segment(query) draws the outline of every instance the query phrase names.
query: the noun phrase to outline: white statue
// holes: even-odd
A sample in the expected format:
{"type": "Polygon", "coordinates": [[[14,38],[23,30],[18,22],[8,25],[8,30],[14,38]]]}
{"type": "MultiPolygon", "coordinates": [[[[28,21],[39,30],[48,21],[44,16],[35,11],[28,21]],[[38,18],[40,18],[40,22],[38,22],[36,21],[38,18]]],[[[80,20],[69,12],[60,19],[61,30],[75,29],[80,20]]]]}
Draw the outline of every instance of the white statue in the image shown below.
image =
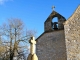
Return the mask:
{"type": "Polygon", "coordinates": [[[32,36],[29,42],[30,44],[30,53],[27,59],[28,60],[38,60],[38,58],[35,52],[36,50],[35,46],[36,44],[35,38],[33,37],[32,36]]]}
{"type": "Polygon", "coordinates": [[[29,40],[30,44],[30,52],[31,54],[35,54],[35,46],[36,42],[34,37],[31,37],[30,42],[29,40]]]}

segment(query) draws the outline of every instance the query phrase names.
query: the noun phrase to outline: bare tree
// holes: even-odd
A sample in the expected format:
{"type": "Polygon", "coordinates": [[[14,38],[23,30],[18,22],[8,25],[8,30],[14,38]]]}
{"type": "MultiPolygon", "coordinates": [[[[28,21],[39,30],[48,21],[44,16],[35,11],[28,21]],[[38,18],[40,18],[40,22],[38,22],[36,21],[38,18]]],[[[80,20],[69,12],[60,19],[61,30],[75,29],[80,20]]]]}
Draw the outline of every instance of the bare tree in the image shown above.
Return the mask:
{"type": "MultiPolygon", "coordinates": [[[[10,59],[11,60],[13,60],[13,57],[18,56],[16,55],[20,54],[19,50],[20,48],[18,47],[22,47],[21,46],[20,42],[27,42],[32,35],[35,35],[35,31],[34,30],[30,30],[26,31],[26,32],[25,34],[24,26],[23,22],[19,19],[15,18],[11,19],[8,19],[8,22],[2,25],[0,29],[1,29],[2,37],[5,39],[3,40],[9,43],[7,46],[7,52],[9,52],[8,55],[10,59]],[[8,47],[9,47],[9,48],[8,49],[8,47]]],[[[26,28],[25,27],[25,29],[26,29],[26,28]]],[[[26,49],[27,49],[27,48],[26,47],[26,49]]],[[[6,53],[6,55],[7,55],[7,54],[6,53]]],[[[22,53],[22,55],[23,55],[23,54],[22,53]]]]}

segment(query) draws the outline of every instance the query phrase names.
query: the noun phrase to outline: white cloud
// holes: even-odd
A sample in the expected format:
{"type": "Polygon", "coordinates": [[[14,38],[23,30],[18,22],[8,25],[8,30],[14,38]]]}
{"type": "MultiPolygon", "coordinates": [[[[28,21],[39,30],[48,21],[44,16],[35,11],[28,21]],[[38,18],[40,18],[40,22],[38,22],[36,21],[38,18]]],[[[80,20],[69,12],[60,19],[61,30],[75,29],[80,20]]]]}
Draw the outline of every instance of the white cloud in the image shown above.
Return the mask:
{"type": "Polygon", "coordinates": [[[1,5],[5,3],[5,2],[12,1],[14,0],[0,0],[0,3],[1,5]]]}

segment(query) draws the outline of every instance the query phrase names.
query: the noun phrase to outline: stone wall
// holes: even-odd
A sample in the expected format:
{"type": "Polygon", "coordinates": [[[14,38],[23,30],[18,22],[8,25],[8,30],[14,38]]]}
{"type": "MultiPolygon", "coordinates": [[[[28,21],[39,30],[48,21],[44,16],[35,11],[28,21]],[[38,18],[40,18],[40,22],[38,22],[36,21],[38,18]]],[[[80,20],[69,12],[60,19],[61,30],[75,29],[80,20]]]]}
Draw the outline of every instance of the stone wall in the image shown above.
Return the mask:
{"type": "Polygon", "coordinates": [[[65,38],[66,44],[67,56],[67,60],[80,60],[80,6],[79,6],[72,16],[66,21],[64,26],[65,30],[65,38]]]}
{"type": "Polygon", "coordinates": [[[37,48],[36,46],[37,51],[37,55],[39,59],[40,60],[67,60],[66,51],[65,41],[64,30],[56,30],[58,31],[49,32],[41,34],[43,35],[39,37],[36,41],[37,41],[37,46],[36,44],[37,48]]]}

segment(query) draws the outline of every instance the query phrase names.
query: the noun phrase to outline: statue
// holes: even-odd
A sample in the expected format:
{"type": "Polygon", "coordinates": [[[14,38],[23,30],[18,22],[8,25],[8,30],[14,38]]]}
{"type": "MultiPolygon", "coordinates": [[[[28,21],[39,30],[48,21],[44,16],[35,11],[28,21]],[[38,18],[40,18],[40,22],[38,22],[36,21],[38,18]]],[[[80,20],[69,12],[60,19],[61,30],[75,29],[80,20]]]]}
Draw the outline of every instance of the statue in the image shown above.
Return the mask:
{"type": "Polygon", "coordinates": [[[30,53],[27,59],[28,60],[38,60],[38,58],[35,52],[35,46],[36,42],[34,37],[31,37],[30,41],[29,39],[30,47],[30,53]]]}
{"type": "Polygon", "coordinates": [[[31,37],[30,42],[29,40],[30,46],[30,53],[33,54],[35,53],[35,46],[36,42],[34,38],[35,37],[31,37]]]}

